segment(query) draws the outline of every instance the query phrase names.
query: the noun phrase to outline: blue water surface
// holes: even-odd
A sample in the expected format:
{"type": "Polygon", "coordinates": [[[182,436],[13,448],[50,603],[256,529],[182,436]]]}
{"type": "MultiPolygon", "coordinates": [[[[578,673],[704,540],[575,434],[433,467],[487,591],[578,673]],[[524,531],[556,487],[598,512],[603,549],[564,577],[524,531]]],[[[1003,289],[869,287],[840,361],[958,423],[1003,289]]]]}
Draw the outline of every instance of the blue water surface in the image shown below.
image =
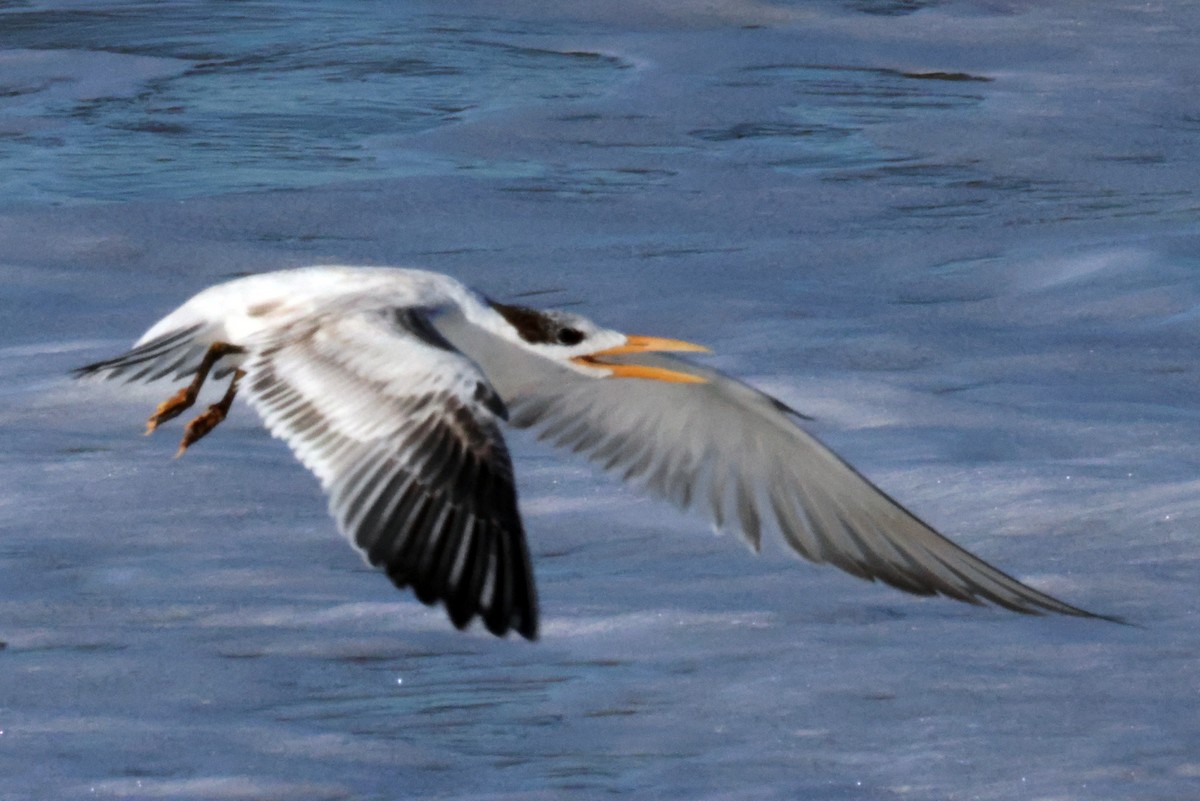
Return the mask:
{"type": "Polygon", "coordinates": [[[538,48],[537,37],[571,27],[442,14],[382,3],[303,2],[298,4],[174,2],[1,11],[0,46],[9,49],[10,72],[0,71],[0,94],[10,101],[0,112],[0,161],[6,175],[6,203],[173,199],[230,192],[299,187],[430,170],[430,165],[378,158],[390,139],[459,121],[474,113],[512,106],[594,97],[621,81],[627,62],[598,52],[538,48]]]}
{"type": "Polygon", "coordinates": [[[611,797],[726,800],[1193,799],[1200,776],[1200,603],[1197,326],[1200,315],[1199,11],[1188,4],[719,0],[463,3],[78,2],[0,3],[0,799],[546,799],[611,797]],[[712,346],[707,359],[816,418],[808,426],[892,495],[969,549],[1051,594],[1135,625],[1025,616],[903,594],[796,560],[773,540],[759,554],[516,432],[510,440],[545,623],[538,644],[454,631],[442,614],[397,591],[339,539],[315,481],[241,404],[213,435],[174,461],[178,425],[142,438],[145,415],[173,389],[73,383],[69,369],[117,353],[194,291],[236,275],[315,263],[418,265],[450,273],[502,300],[567,307],[625,331],[680,337],[712,346]]]}

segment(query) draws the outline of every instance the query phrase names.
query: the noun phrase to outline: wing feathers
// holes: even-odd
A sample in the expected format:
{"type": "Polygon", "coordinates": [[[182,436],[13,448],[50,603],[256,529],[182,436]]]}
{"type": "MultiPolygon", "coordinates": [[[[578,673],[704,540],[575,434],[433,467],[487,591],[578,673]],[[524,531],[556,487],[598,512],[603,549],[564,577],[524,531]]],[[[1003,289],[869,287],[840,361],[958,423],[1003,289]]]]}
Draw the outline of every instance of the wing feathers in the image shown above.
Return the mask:
{"type": "Polygon", "coordinates": [[[513,629],[531,640],[537,636],[537,603],[523,530],[517,509],[511,462],[496,422],[504,406],[472,363],[437,337],[416,309],[400,315],[365,314],[323,319],[282,335],[246,359],[247,394],[272,433],[288,441],[298,458],[318,476],[330,496],[330,510],[343,531],[372,565],[382,568],[398,587],[410,587],[423,604],[443,603],[453,624],[462,629],[478,615],[488,630],[500,636],[513,629]]]}
{"type": "Polygon", "coordinates": [[[1102,617],[1057,600],[1012,578],[939,535],[795,424],[791,409],[718,372],[660,355],[623,356],[622,361],[688,372],[704,378],[705,384],[681,384],[629,379],[599,380],[563,370],[544,376],[548,368],[529,365],[524,380],[500,386],[515,425],[535,428],[542,439],[587,455],[601,466],[685,509],[699,505],[720,529],[731,525],[757,550],[764,528],[776,529],[798,554],[815,562],[828,562],[857,577],[881,581],[916,595],[940,594],[971,603],[989,602],[1020,612],[1102,617]]]}
{"type": "Polygon", "coordinates": [[[87,365],[73,371],[76,377],[96,375],[109,379],[123,378],[127,382],[158,379],[174,371],[179,374],[193,372],[203,356],[208,344],[196,343],[205,326],[198,324],[176,330],[134,347],[129,351],[115,358],[87,365]]]}

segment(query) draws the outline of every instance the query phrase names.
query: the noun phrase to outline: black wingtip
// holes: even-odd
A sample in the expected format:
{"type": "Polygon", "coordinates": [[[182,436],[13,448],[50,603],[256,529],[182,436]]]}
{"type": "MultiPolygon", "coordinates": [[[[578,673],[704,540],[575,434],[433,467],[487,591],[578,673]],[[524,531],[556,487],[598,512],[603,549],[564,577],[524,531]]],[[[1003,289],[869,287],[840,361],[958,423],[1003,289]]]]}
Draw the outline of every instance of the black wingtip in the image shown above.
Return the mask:
{"type": "Polygon", "coordinates": [[[68,374],[74,379],[80,379],[95,375],[107,367],[111,365],[113,360],[107,360],[69,369],[68,374]]]}
{"type": "MultiPolygon", "coordinates": [[[[1144,627],[1118,616],[1095,613],[1057,600],[1054,606],[1046,605],[1028,606],[1005,603],[988,598],[992,605],[1011,611],[1029,616],[1046,617],[1054,616],[1096,620],[1137,628],[1144,627]]],[[[982,602],[978,599],[974,602],[982,602]]]]}
{"type": "Polygon", "coordinates": [[[479,615],[481,621],[486,629],[495,636],[503,638],[514,631],[527,641],[536,642],[540,637],[536,605],[529,608],[513,609],[509,617],[505,617],[484,612],[479,615]]]}
{"type": "Polygon", "coordinates": [[[1112,623],[1133,628],[1144,629],[1147,627],[1131,621],[1119,616],[1096,613],[1090,612],[1086,610],[1078,609],[1074,612],[1068,613],[1072,616],[1112,623]]]}
{"type": "Polygon", "coordinates": [[[767,395],[766,397],[777,410],[785,414],[807,422],[813,422],[816,418],[800,412],[773,396],[767,395]]]}
{"type": "MultiPolygon", "coordinates": [[[[68,372],[76,379],[83,378],[107,371],[111,371],[108,377],[117,377],[138,365],[146,368],[152,363],[188,345],[191,338],[204,327],[200,323],[175,330],[133,347],[129,350],[117,356],[72,369],[68,372]]],[[[138,375],[146,375],[147,369],[138,375]]]]}
{"type": "Polygon", "coordinates": [[[536,609],[533,609],[523,616],[518,623],[515,629],[525,640],[532,642],[537,642],[540,636],[536,609]]]}

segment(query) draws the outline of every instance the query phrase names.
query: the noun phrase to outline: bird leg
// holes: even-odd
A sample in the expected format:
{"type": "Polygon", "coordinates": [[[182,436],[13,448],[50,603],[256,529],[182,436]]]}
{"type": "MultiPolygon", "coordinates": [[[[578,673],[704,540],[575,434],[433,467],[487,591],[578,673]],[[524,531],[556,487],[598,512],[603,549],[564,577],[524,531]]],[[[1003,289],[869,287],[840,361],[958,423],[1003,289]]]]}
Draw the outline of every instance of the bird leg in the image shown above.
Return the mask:
{"type": "Polygon", "coordinates": [[[222,342],[215,342],[209,347],[196,371],[192,382],[186,387],[180,390],[158,406],[148,420],[146,430],[147,435],[153,433],[160,424],[174,418],[193,405],[206,378],[213,365],[224,356],[244,352],[242,348],[222,342]]]}
{"type": "Polygon", "coordinates": [[[233,377],[226,392],[220,401],[209,406],[206,411],[188,423],[175,458],[182,456],[189,446],[201,439],[224,420],[236,395],[239,381],[246,373],[239,369],[234,372],[233,377]]]}

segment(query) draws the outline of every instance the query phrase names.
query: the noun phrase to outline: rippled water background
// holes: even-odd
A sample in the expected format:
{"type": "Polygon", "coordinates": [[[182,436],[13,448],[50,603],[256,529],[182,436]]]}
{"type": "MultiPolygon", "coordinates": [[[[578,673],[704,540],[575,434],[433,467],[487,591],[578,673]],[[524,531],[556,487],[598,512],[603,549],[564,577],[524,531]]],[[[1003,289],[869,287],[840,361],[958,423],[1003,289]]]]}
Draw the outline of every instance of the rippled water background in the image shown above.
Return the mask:
{"type": "Polygon", "coordinates": [[[695,799],[1194,799],[1200,792],[1200,484],[1197,480],[1200,216],[1200,11],[1188,4],[968,2],[523,2],[514,3],[0,2],[0,643],[0,799],[544,799],[614,797],[695,799]],[[886,489],[976,553],[1065,599],[1139,625],[1032,618],[904,595],[798,562],[774,546],[760,556],[518,434],[512,440],[546,623],[538,645],[461,633],[362,566],[327,519],[315,483],[244,409],[177,463],[173,431],[140,438],[143,418],[167,390],[70,384],[67,369],[117,351],[194,290],[236,274],[311,263],[417,264],[452,273],[496,296],[573,308],[614,326],[710,343],[714,362],[817,417],[814,429],[886,489]]]}

